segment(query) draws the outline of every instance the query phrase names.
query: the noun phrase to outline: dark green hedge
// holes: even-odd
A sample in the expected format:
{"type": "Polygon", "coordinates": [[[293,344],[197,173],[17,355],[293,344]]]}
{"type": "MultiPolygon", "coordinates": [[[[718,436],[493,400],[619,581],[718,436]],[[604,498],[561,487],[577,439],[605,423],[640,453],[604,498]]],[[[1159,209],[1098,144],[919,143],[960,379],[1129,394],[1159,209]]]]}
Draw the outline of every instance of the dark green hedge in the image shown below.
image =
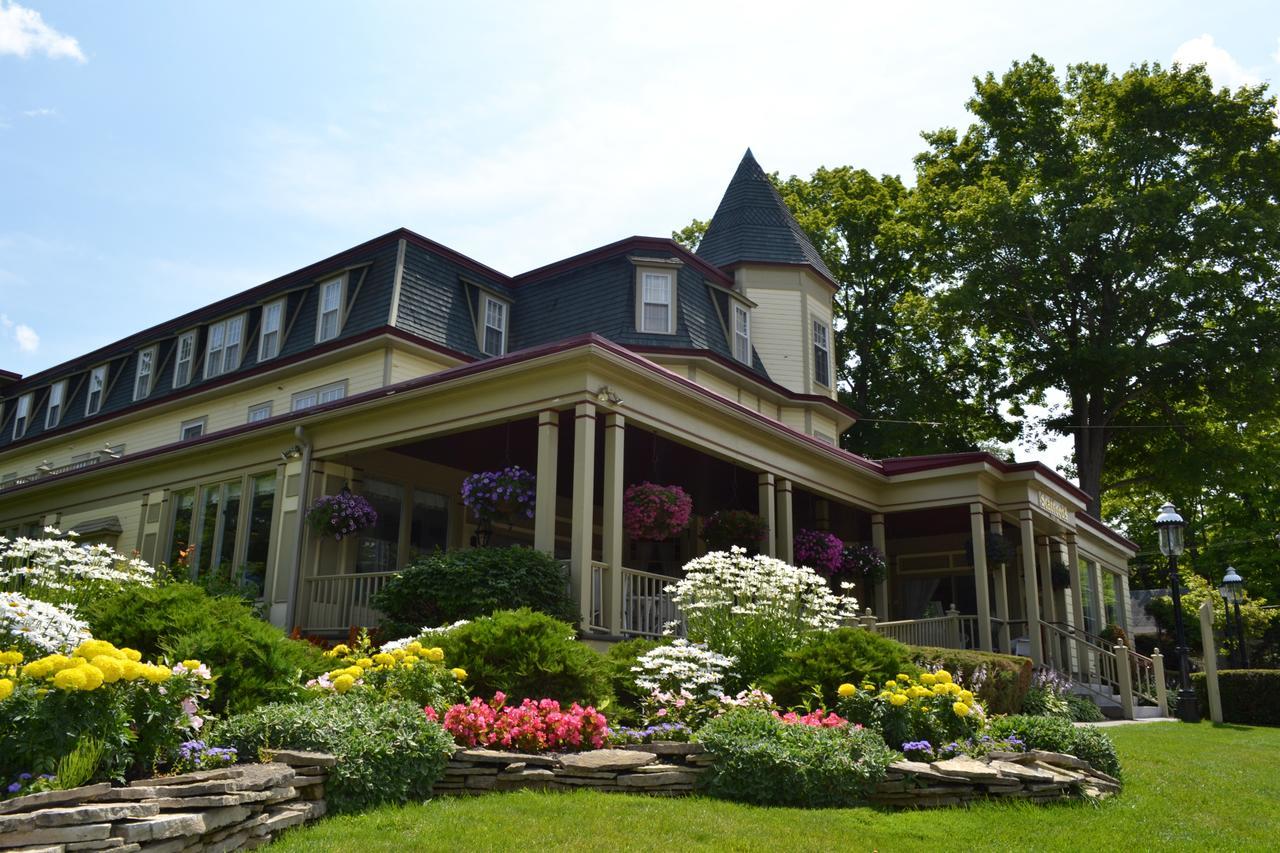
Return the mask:
{"type": "MultiPolygon", "coordinates": [[[[1280,726],[1280,670],[1223,670],[1218,672],[1224,722],[1248,725],[1280,726]]],[[[1204,673],[1194,673],[1191,678],[1199,695],[1201,707],[1207,715],[1208,709],[1208,694],[1204,673]]]]}
{"type": "Polygon", "coordinates": [[[972,690],[984,703],[990,714],[1015,714],[1021,711],[1025,697],[1031,685],[1032,665],[1030,659],[1024,657],[968,650],[960,650],[930,647],[910,647],[916,663],[929,668],[944,667],[965,686],[972,690]],[[973,687],[975,672],[985,668],[986,678],[978,688],[973,687]]]}

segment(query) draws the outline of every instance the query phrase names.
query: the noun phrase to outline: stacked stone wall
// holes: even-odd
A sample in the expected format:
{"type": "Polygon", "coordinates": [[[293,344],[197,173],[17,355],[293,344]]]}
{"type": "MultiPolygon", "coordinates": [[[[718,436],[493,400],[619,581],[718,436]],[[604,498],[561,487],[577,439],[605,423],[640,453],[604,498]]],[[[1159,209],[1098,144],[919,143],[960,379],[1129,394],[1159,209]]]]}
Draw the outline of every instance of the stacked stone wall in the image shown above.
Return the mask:
{"type": "Polygon", "coordinates": [[[559,755],[528,754],[487,749],[459,749],[448,763],[443,780],[434,786],[434,793],[446,795],[471,795],[489,792],[527,789],[544,790],[568,790],[583,788],[607,792],[647,794],[661,796],[681,796],[690,794],[698,777],[710,762],[710,756],[697,744],[667,743],[640,745],[559,755]]]}
{"type": "Polygon", "coordinates": [[[1038,803],[1082,798],[1102,799],[1119,792],[1122,788],[1119,780],[1094,768],[1084,759],[1058,753],[1034,750],[1024,753],[994,752],[983,758],[959,757],[932,762],[899,761],[892,765],[870,799],[873,804],[897,808],[929,808],[961,805],[982,798],[1021,799],[1038,803]]]}

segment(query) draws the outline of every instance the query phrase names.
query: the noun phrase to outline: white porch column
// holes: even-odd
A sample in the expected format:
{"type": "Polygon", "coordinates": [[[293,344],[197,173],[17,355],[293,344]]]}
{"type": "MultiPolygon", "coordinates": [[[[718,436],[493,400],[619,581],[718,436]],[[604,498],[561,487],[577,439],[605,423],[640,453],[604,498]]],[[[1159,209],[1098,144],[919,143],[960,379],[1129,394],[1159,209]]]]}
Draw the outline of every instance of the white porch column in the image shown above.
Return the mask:
{"type": "Polygon", "coordinates": [[[971,535],[973,542],[973,566],[976,591],[979,642],[982,651],[992,652],[992,637],[990,611],[990,597],[984,524],[985,518],[984,508],[981,503],[971,503],[969,507],[971,523],[971,535]]]}
{"type": "MultiPolygon", "coordinates": [[[[1009,622],[1010,614],[1007,581],[1007,564],[1002,563],[994,567],[995,589],[995,605],[997,618],[1002,623],[999,632],[1000,651],[1007,654],[1011,652],[1011,642],[1009,622]]],[[[990,534],[998,536],[1003,536],[1003,526],[999,514],[991,516],[990,527],[990,534]]]]}
{"type": "Polygon", "coordinates": [[[579,403],[575,408],[573,487],[572,511],[570,579],[571,595],[578,604],[583,626],[590,625],[592,602],[591,564],[592,560],[593,528],[596,406],[590,403],[579,403]]]}
{"type": "Polygon", "coordinates": [[[1066,540],[1067,564],[1070,577],[1071,604],[1070,613],[1070,622],[1077,635],[1076,650],[1077,659],[1076,670],[1082,681],[1087,679],[1089,667],[1088,647],[1083,635],[1085,630],[1084,611],[1083,605],[1084,599],[1082,588],[1078,547],[1075,533],[1067,533],[1066,540]]]}
{"type": "Polygon", "coordinates": [[[622,525],[623,509],[625,416],[611,412],[605,419],[604,442],[604,471],[602,505],[602,560],[609,567],[604,575],[602,594],[605,611],[605,623],[610,634],[619,635],[622,628],[622,594],[621,573],[623,557],[623,534],[622,525]]]}
{"type": "Polygon", "coordinates": [[[1021,556],[1023,575],[1027,629],[1030,645],[1030,656],[1034,665],[1043,665],[1044,654],[1036,573],[1035,539],[1032,510],[1028,509],[1019,510],[1019,518],[1021,538],[1021,556]]]}
{"type": "Polygon", "coordinates": [[[776,549],[778,557],[789,564],[794,563],[794,527],[792,482],[785,478],[778,478],[776,482],[776,514],[777,524],[776,549]]]}
{"type": "Polygon", "coordinates": [[[1131,636],[1131,619],[1128,583],[1128,575],[1117,572],[1113,576],[1113,589],[1116,601],[1117,618],[1119,626],[1125,633],[1126,644],[1133,648],[1133,640],[1131,636]]]}
{"type": "Polygon", "coordinates": [[[1040,586],[1042,619],[1047,622],[1058,622],[1055,604],[1051,570],[1052,560],[1050,541],[1048,537],[1038,537],[1038,546],[1039,580],[1040,586]]]}
{"type": "Polygon", "coordinates": [[[555,545],[557,498],[558,437],[559,415],[557,411],[541,411],[538,416],[534,539],[535,549],[554,555],[555,545]]]}
{"type": "Polygon", "coordinates": [[[871,535],[873,547],[877,549],[886,560],[886,570],[884,580],[875,588],[875,611],[880,621],[889,621],[889,585],[888,558],[886,545],[885,524],[885,516],[879,512],[871,515],[871,535]]]}
{"type": "Polygon", "coordinates": [[[773,473],[761,472],[758,477],[759,514],[767,526],[767,531],[761,542],[762,553],[769,556],[777,556],[776,544],[777,522],[776,518],[775,479],[773,473]]]}
{"type": "Polygon", "coordinates": [[[1107,627],[1107,623],[1100,565],[1095,561],[1087,561],[1087,567],[1089,572],[1091,601],[1094,618],[1094,634],[1101,635],[1107,627]]]}

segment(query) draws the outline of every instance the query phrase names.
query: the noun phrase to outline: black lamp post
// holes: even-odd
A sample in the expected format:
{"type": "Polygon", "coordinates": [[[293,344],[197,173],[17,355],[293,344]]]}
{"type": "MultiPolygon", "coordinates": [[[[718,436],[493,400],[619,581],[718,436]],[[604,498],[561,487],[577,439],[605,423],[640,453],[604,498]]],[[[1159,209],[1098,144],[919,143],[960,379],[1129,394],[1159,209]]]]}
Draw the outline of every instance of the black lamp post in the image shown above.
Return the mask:
{"type": "Polygon", "coordinates": [[[1161,508],[1155,523],[1158,531],[1160,550],[1168,559],[1175,624],[1175,651],[1179,660],[1180,682],[1178,693],[1178,717],[1185,722],[1200,722],[1201,718],[1197,695],[1190,684],[1189,650],[1186,643],[1183,615],[1181,605],[1181,586],[1177,568],[1177,560],[1184,548],[1184,535],[1185,523],[1172,503],[1167,502],[1161,508]]]}
{"type": "MultiPolygon", "coordinates": [[[[1249,668],[1249,662],[1240,606],[1244,596],[1243,585],[1243,579],[1233,567],[1228,566],[1227,573],[1223,579],[1220,592],[1227,606],[1234,606],[1236,629],[1235,647],[1236,653],[1232,657],[1237,666],[1249,668]]],[[[1230,615],[1228,611],[1228,624],[1230,615]]]]}

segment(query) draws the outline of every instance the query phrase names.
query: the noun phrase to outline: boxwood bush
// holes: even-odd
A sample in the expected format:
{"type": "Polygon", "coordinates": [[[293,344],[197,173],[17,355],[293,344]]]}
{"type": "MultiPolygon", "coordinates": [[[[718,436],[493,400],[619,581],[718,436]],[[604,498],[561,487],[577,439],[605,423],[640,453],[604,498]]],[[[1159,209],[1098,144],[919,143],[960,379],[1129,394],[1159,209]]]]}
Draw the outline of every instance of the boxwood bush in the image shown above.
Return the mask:
{"type": "Polygon", "coordinates": [[[1032,679],[1032,662],[1024,657],[968,650],[961,650],[931,647],[911,647],[916,664],[930,668],[943,668],[947,670],[982,700],[989,714],[1015,714],[1020,712],[1032,679]],[[976,678],[974,673],[985,672],[983,677],[976,678]]]}
{"type": "Polygon", "coordinates": [[[784,723],[766,711],[738,708],[708,722],[695,736],[714,757],[714,761],[699,781],[700,788],[711,796],[754,804],[802,807],[849,806],[866,799],[895,757],[875,731],[846,727],[830,728],[784,723]]]}
{"type": "Polygon", "coordinates": [[[1019,737],[1028,749],[1038,749],[1069,754],[1088,761],[1094,768],[1115,776],[1120,775],[1120,764],[1112,741],[1101,729],[1089,726],[1074,726],[1071,721],[1057,717],[1042,717],[1018,715],[992,719],[985,733],[997,738],[1019,737]]]}
{"type": "Polygon", "coordinates": [[[577,609],[568,592],[565,572],[560,562],[544,552],[521,546],[476,548],[469,550],[432,553],[415,561],[394,577],[373,597],[372,603],[384,616],[379,629],[386,639],[415,636],[421,629],[486,615],[495,611],[525,607],[568,621],[577,621],[577,609]]]}
{"type": "Polygon", "coordinates": [[[259,618],[248,604],[238,597],[212,596],[199,587],[183,582],[148,588],[136,588],[92,603],[82,615],[89,623],[94,637],[139,650],[147,660],[166,654],[173,660],[198,659],[208,664],[216,677],[207,709],[214,713],[245,711],[267,702],[290,700],[300,695],[302,681],[330,669],[329,662],[318,649],[306,642],[289,639],[282,631],[259,618]]]}
{"type": "Polygon", "coordinates": [[[563,703],[578,702],[605,709],[611,700],[609,667],[602,656],[577,640],[574,627],[545,614],[522,608],[514,611],[499,611],[448,632],[438,640],[449,666],[464,668],[467,673],[466,684],[472,695],[486,697],[501,689],[515,705],[525,698],[553,698],[563,703]]]}
{"type": "MultiPolygon", "coordinates": [[[[1248,725],[1280,726],[1280,670],[1221,670],[1218,674],[1224,722],[1248,725]]],[[[1194,673],[1192,679],[1203,709],[1208,709],[1208,695],[1204,673],[1194,673]]]]}
{"type": "Polygon", "coordinates": [[[775,671],[762,679],[761,686],[772,695],[779,706],[788,707],[817,702],[827,709],[836,702],[838,685],[848,682],[859,686],[863,681],[871,681],[878,685],[902,672],[913,675],[919,672],[912,662],[912,650],[905,645],[862,628],[844,627],[835,630],[812,634],[796,649],[786,652],[781,663],[775,671]]]}

